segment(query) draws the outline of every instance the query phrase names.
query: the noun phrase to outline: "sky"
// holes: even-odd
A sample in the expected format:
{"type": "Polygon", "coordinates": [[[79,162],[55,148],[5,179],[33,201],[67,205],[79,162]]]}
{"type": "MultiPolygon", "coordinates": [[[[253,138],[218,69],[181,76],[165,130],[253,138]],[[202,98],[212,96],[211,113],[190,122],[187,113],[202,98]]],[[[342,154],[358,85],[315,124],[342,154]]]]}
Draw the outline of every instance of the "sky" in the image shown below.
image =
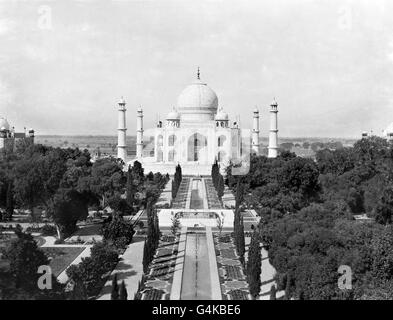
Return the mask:
{"type": "Polygon", "coordinates": [[[116,135],[117,121],[117,102],[122,95],[127,103],[127,123],[129,136],[135,134],[137,106],[143,106],[145,127],[154,127],[158,114],[163,118],[176,105],[177,97],[186,86],[195,80],[197,67],[201,69],[201,77],[218,95],[219,104],[233,119],[240,114],[242,127],[252,127],[252,110],[257,106],[260,111],[261,136],[268,136],[269,105],[274,96],[279,104],[279,137],[360,137],[362,131],[372,130],[378,135],[393,119],[393,1],[389,0],[285,0],[258,1],[208,0],[204,1],[182,0],[78,0],[54,0],[50,1],[30,0],[0,0],[0,116],[7,118],[17,131],[23,131],[23,127],[34,128],[37,134],[80,135],[116,135]]]}

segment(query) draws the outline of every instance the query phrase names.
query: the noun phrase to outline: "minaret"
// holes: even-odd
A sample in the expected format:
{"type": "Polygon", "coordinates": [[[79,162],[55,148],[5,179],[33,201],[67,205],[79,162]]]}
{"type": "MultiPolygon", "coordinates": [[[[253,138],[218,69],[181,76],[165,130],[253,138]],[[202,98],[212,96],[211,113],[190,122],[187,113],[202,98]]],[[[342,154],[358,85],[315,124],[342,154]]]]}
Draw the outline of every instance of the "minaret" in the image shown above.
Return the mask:
{"type": "Polygon", "coordinates": [[[259,153],[259,111],[256,106],[253,112],[253,122],[252,141],[252,151],[253,153],[258,155],[259,153]]]}
{"type": "Polygon", "coordinates": [[[277,153],[278,145],[277,147],[278,139],[278,126],[277,115],[278,111],[277,109],[278,105],[275,99],[274,99],[270,106],[270,129],[269,138],[268,157],[271,158],[275,158],[277,157],[277,153]]]}
{"type": "Polygon", "coordinates": [[[136,157],[137,159],[141,159],[143,156],[143,152],[142,154],[143,148],[143,111],[141,107],[139,107],[137,111],[137,134],[136,153],[136,157]]]}
{"type": "Polygon", "coordinates": [[[126,109],[125,105],[126,105],[125,101],[122,97],[118,103],[118,147],[117,145],[118,150],[117,157],[121,159],[125,162],[126,162],[126,158],[127,154],[126,149],[126,109]]]}
{"type": "Polygon", "coordinates": [[[34,129],[30,128],[28,133],[29,133],[30,142],[33,144],[34,144],[35,133],[34,129]]]}

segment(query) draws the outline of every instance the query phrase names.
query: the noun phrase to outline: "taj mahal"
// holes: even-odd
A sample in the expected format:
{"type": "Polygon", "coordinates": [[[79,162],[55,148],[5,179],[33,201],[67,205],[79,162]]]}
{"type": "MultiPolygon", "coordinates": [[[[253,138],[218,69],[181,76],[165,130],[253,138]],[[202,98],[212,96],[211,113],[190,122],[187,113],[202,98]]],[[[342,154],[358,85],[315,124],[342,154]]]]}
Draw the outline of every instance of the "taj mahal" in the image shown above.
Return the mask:
{"type": "MultiPolygon", "coordinates": [[[[259,111],[256,107],[252,112],[253,122],[252,130],[240,128],[239,118],[232,122],[228,115],[220,104],[217,95],[206,83],[201,80],[200,71],[198,67],[196,79],[183,90],[178,97],[176,106],[167,115],[164,121],[158,121],[155,128],[144,130],[143,121],[143,110],[140,106],[137,110],[137,125],[136,156],[133,160],[127,157],[126,144],[126,101],[122,98],[118,103],[118,152],[117,157],[123,160],[127,165],[132,165],[135,160],[141,162],[146,172],[157,172],[173,174],[177,163],[181,165],[183,174],[190,175],[210,175],[212,164],[217,161],[223,174],[225,174],[225,169],[231,162],[246,161],[250,153],[259,154],[260,144],[259,111]]],[[[270,106],[270,126],[268,155],[271,159],[277,156],[278,142],[277,103],[274,99],[270,106]]]]}

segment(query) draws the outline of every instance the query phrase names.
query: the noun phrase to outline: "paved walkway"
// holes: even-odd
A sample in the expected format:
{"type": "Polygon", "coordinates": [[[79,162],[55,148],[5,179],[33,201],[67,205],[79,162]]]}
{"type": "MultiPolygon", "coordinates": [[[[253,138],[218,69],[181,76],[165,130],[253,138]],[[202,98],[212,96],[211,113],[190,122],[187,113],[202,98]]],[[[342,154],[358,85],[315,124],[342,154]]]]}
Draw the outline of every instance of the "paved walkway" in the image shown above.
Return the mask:
{"type": "Polygon", "coordinates": [[[225,185],[224,194],[222,198],[224,208],[235,208],[236,200],[235,202],[235,197],[230,189],[226,186],[225,185]]]}
{"type": "Polygon", "coordinates": [[[56,237],[52,236],[44,236],[45,242],[42,246],[43,247],[51,247],[56,246],[55,243],[55,242],[57,239],[56,237]]]}
{"type": "Polygon", "coordinates": [[[177,255],[175,268],[170,297],[170,300],[180,300],[181,294],[181,288],[182,284],[183,272],[185,253],[187,233],[187,227],[182,227],[180,236],[179,241],[178,253],[177,255]]]}
{"type": "MultiPolygon", "coordinates": [[[[277,289],[277,284],[274,278],[276,271],[274,267],[270,263],[268,257],[268,252],[263,248],[261,248],[262,263],[261,268],[261,288],[260,295],[258,300],[270,300],[270,292],[272,285],[275,285],[277,289]]],[[[248,252],[248,248],[251,240],[250,236],[245,238],[246,250],[245,257],[247,260],[248,252]]],[[[282,297],[284,295],[284,291],[279,291],[276,295],[277,299],[282,297]]]]}
{"type": "Polygon", "coordinates": [[[128,300],[133,300],[135,294],[138,288],[138,284],[142,277],[143,273],[143,265],[142,267],[144,241],[140,241],[138,242],[134,242],[130,244],[122,256],[120,261],[112,272],[110,277],[103,288],[99,296],[98,300],[110,300],[112,285],[112,279],[115,272],[117,275],[119,286],[122,280],[124,280],[126,287],[128,296],[128,300]]]}
{"type": "Polygon", "coordinates": [[[170,205],[171,204],[172,196],[172,189],[171,191],[172,185],[172,178],[170,178],[162,192],[156,204],[158,206],[170,205]]]}

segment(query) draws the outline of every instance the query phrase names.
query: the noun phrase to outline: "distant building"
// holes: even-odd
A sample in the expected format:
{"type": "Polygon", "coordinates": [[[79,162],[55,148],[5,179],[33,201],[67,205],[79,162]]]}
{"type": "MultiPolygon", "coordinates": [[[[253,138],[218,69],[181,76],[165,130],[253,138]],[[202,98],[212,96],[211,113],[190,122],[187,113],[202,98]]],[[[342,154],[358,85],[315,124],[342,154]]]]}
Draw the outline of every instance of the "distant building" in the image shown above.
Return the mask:
{"type": "Polygon", "coordinates": [[[11,152],[15,150],[16,146],[19,141],[25,141],[23,142],[34,144],[34,136],[35,134],[33,129],[28,130],[28,132],[24,131],[25,132],[15,132],[15,128],[10,126],[10,125],[6,118],[0,117],[0,153],[11,152]]]}

